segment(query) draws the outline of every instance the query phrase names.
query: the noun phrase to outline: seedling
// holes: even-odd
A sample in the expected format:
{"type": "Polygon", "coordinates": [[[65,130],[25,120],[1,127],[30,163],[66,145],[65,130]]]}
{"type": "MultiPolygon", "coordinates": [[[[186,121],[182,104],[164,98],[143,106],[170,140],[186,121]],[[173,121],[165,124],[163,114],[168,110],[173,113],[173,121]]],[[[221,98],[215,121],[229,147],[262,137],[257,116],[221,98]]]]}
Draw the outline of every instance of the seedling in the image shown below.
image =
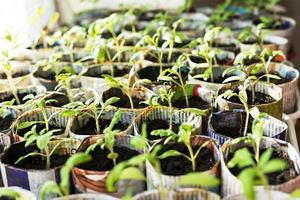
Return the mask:
{"type": "Polygon", "coordinates": [[[159,43],[161,37],[161,33],[158,29],[155,34],[153,36],[147,35],[143,36],[140,41],[136,44],[135,49],[137,49],[141,47],[147,48],[147,47],[154,50],[154,54],[152,51],[148,52],[151,55],[155,57],[158,62],[158,63],[160,67],[160,72],[164,71],[163,70],[163,48],[160,48],[159,43]]]}
{"type": "Polygon", "coordinates": [[[36,67],[42,67],[43,72],[44,71],[48,71],[48,70],[53,72],[54,74],[54,76],[56,76],[60,74],[62,70],[60,66],[61,64],[60,60],[63,58],[63,55],[60,51],[49,56],[49,58],[44,60],[38,61],[36,65],[38,66],[36,67]]]}
{"type": "Polygon", "coordinates": [[[17,38],[10,33],[8,32],[7,32],[2,36],[1,40],[4,40],[10,47],[10,49],[5,49],[0,52],[0,64],[3,68],[3,70],[6,76],[6,78],[8,82],[8,86],[13,95],[15,99],[17,104],[20,105],[21,103],[17,93],[17,90],[16,85],[17,85],[23,80],[21,80],[18,82],[17,83],[13,82],[13,72],[12,59],[12,55],[13,51],[17,49],[19,46],[17,43],[17,38]]]}
{"type": "Polygon", "coordinates": [[[166,26],[167,27],[161,27],[157,30],[162,33],[160,33],[162,39],[166,41],[162,44],[162,49],[167,49],[165,48],[169,47],[168,56],[168,62],[170,62],[172,57],[173,50],[175,45],[175,43],[182,43],[185,37],[183,33],[177,31],[177,30],[179,26],[183,21],[183,19],[179,19],[172,24],[172,29],[166,26]]]}
{"type": "Polygon", "coordinates": [[[214,80],[213,71],[213,67],[216,63],[217,65],[216,55],[221,52],[221,51],[222,50],[213,48],[213,42],[214,40],[218,35],[221,29],[220,27],[216,27],[207,32],[206,33],[203,39],[204,40],[200,40],[200,44],[201,44],[198,49],[200,49],[193,52],[198,56],[203,57],[208,65],[208,67],[203,74],[197,75],[192,78],[202,78],[205,80],[210,79],[213,84],[214,80]]]}
{"type": "Polygon", "coordinates": [[[254,33],[251,27],[247,27],[240,33],[238,37],[239,41],[243,42],[244,43],[249,43],[247,42],[253,43],[251,42],[258,44],[261,50],[263,50],[264,40],[264,33],[261,29],[257,29],[256,33],[255,31],[254,33]]]}
{"type": "Polygon", "coordinates": [[[259,120],[253,125],[252,130],[252,134],[249,134],[248,138],[246,138],[247,143],[252,144],[254,149],[254,160],[253,156],[247,148],[243,148],[236,151],[232,159],[228,162],[227,167],[232,168],[238,165],[238,168],[243,169],[241,173],[238,176],[239,180],[242,182],[244,193],[248,200],[256,200],[256,195],[254,185],[262,185],[267,186],[269,183],[266,174],[272,173],[283,170],[287,168],[287,164],[282,160],[277,158],[271,159],[272,154],[273,150],[272,148],[267,149],[261,156],[259,151],[260,147],[260,143],[263,135],[263,129],[264,121],[259,120]]]}
{"type": "Polygon", "coordinates": [[[74,54],[73,50],[74,48],[75,42],[79,42],[80,41],[85,40],[87,34],[85,28],[79,26],[75,26],[73,27],[63,35],[63,39],[67,48],[68,48],[70,57],[71,64],[75,63],[74,62],[74,54]]]}
{"type": "Polygon", "coordinates": [[[139,85],[144,84],[151,84],[151,81],[147,79],[142,79],[135,81],[134,82],[134,77],[135,69],[136,68],[132,67],[129,73],[129,76],[127,80],[122,80],[124,79],[119,80],[109,75],[103,75],[103,76],[110,87],[115,88],[119,88],[128,98],[130,102],[131,109],[134,109],[133,99],[132,98],[133,92],[139,85]]]}
{"type": "Polygon", "coordinates": [[[168,143],[170,141],[177,139],[179,143],[184,143],[184,144],[187,148],[189,152],[189,155],[186,155],[178,151],[174,150],[172,151],[175,152],[178,156],[182,156],[184,157],[190,161],[192,165],[192,170],[195,171],[196,171],[196,159],[198,156],[201,150],[205,147],[211,142],[209,141],[207,141],[202,144],[197,150],[195,154],[194,152],[190,140],[192,134],[192,130],[193,128],[191,124],[187,123],[183,123],[179,128],[179,130],[178,134],[174,133],[173,131],[159,130],[155,130],[151,132],[151,135],[158,135],[162,137],[166,137],[164,144],[168,143]]]}
{"type": "Polygon", "coordinates": [[[56,136],[54,136],[55,133],[60,131],[60,129],[56,129],[48,131],[45,129],[42,130],[38,133],[36,129],[37,125],[33,125],[30,131],[25,134],[24,136],[25,142],[26,140],[25,147],[27,147],[35,142],[40,152],[32,152],[28,154],[25,156],[20,157],[15,163],[16,164],[20,163],[20,162],[29,157],[38,156],[42,156],[40,157],[46,158],[46,169],[50,169],[51,164],[50,161],[52,154],[54,154],[56,150],[62,143],[67,141],[67,139],[65,139],[59,142],[51,151],[48,143],[52,140],[56,138],[56,136]]]}
{"type": "Polygon", "coordinates": [[[61,180],[59,184],[54,181],[47,181],[43,186],[40,191],[40,193],[39,197],[41,200],[45,200],[47,195],[51,193],[56,194],[61,197],[65,197],[65,199],[69,200],[70,190],[69,192],[70,186],[70,174],[73,168],[78,165],[88,162],[92,159],[91,156],[85,153],[77,153],[70,157],[60,171],[60,176],[61,180]]]}
{"type": "Polygon", "coordinates": [[[101,149],[107,148],[110,152],[107,156],[107,158],[112,160],[114,165],[114,167],[117,163],[118,153],[114,152],[114,148],[116,139],[115,138],[118,134],[121,131],[117,130],[113,130],[114,127],[118,122],[122,114],[122,112],[123,111],[119,110],[114,114],[113,120],[112,118],[110,125],[103,131],[104,135],[104,137],[98,140],[98,141],[87,148],[86,153],[90,153],[90,152],[95,150],[96,147],[100,146],[101,149]]]}
{"type": "Polygon", "coordinates": [[[223,3],[218,5],[217,7],[210,17],[209,24],[210,25],[218,26],[221,27],[223,26],[223,22],[227,21],[234,13],[233,11],[228,10],[228,8],[231,4],[232,0],[227,0],[223,3]]]}
{"type": "MultiPolygon", "coordinates": [[[[77,76],[77,75],[70,73],[64,73],[62,74],[58,74],[60,75],[56,76],[56,81],[58,81],[58,84],[55,89],[58,92],[66,92],[67,97],[70,103],[74,101],[75,94],[74,96],[71,92],[72,86],[72,82],[77,76]]],[[[76,95],[78,95],[77,93],[76,95]]]]}
{"type": "Polygon", "coordinates": [[[184,65],[185,61],[186,63],[187,58],[185,55],[181,55],[173,66],[174,67],[166,69],[159,74],[158,80],[165,81],[169,82],[181,88],[186,102],[186,106],[189,107],[189,102],[187,93],[184,80],[183,79],[181,70],[184,65]],[[175,79],[177,78],[178,80],[175,79]]]}

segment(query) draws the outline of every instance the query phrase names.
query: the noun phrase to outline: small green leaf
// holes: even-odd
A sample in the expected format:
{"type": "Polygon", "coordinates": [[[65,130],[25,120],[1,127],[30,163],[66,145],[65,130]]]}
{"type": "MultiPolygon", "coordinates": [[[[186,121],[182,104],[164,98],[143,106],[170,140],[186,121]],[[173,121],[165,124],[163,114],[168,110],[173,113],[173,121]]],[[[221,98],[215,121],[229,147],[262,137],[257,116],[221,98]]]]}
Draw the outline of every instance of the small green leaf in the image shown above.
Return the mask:
{"type": "Polygon", "coordinates": [[[130,179],[131,180],[146,180],[146,177],[144,175],[138,168],[134,167],[127,167],[129,168],[125,168],[121,173],[119,177],[120,180],[130,179]]]}
{"type": "Polygon", "coordinates": [[[164,159],[170,157],[184,156],[184,154],[176,150],[169,150],[167,151],[162,154],[156,157],[159,159],[164,159]]]}
{"type": "Polygon", "coordinates": [[[205,173],[194,172],[181,176],[181,178],[179,180],[179,184],[183,186],[185,185],[189,186],[190,185],[202,187],[214,187],[219,185],[220,184],[220,180],[214,176],[208,173],[205,173]]]}
{"type": "Polygon", "coordinates": [[[56,194],[60,196],[64,196],[63,195],[57,183],[53,181],[47,181],[43,186],[40,191],[39,196],[40,199],[42,200],[46,200],[46,196],[51,193],[56,194]]]}
{"type": "Polygon", "coordinates": [[[286,165],[285,161],[278,159],[273,159],[271,160],[264,166],[263,171],[265,173],[271,173],[281,171],[287,168],[287,163],[286,165]]]}
{"type": "Polygon", "coordinates": [[[32,126],[36,124],[43,123],[40,121],[28,121],[20,123],[17,127],[18,130],[27,128],[32,126]]]}

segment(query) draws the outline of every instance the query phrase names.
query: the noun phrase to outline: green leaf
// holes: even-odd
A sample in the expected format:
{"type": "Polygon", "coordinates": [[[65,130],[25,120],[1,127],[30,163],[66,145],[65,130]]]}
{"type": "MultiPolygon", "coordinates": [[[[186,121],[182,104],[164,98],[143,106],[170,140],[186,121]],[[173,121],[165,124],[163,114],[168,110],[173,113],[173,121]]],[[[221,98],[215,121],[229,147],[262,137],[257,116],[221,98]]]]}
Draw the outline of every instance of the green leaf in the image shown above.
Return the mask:
{"type": "Polygon", "coordinates": [[[40,199],[42,200],[46,200],[47,193],[48,194],[53,193],[59,195],[59,196],[63,196],[63,195],[57,183],[53,181],[47,181],[43,186],[40,191],[39,196],[40,199]]]}
{"type": "Polygon", "coordinates": [[[67,109],[69,110],[63,110],[61,113],[62,116],[67,117],[71,117],[76,116],[80,114],[80,111],[78,110],[71,110],[67,109]]]}
{"type": "Polygon", "coordinates": [[[237,166],[241,169],[248,166],[254,166],[255,164],[254,160],[253,159],[252,155],[247,148],[243,148],[238,150],[234,153],[234,154],[233,158],[227,163],[228,168],[232,168],[236,166],[237,166]]]}
{"type": "Polygon", "coordinates": [[[258,162],[259,166],[261,166],[263,168],[267,165],[272,155],[273,149],[270,148],[262,154],[259,159],[259,164],[258,162]]]}
{"type": "Polygon", "coordinates": [[[179,128],[178,137],[179,135],[179,142],[185,142],[183,143],[188,144],[190,143],[190,139],[192,131],[193,126],[192,125],[187,123],[183,123],[179,128]]]}
{"type": "Polygon", "coordinates": [[[42,123],[44,122],[38,121],[28,121],[20,123],[17,127],[18,130],[27,128],[32,126],[36,124],[42,123]]]}
{"type": "Polygon", "coordinates": [[[244,170],[239,174],[238,179],[242,182],[244,195],[246,196],[248,200],[255,200],[255,196],[254,183],[256,175],[256,174],[255,170],[252,168],[248,168],[244,170]]]}
{"type": "Polygon", "coordinates": [[[107,99],[104,104],[104,107],[106,107],[119,101],[121,99],[118,97],[112,97],[108,99],[107,99]]]}
{"type": "Polygon", "coordinates": [[[184,156],[184,154],[176,150],[169,150],[167,151],[162,154],[156,157],[159,159],[164,159],[170,157],[184,156]]]}
{"type": "Polygon", "coordinates": [[[146,180],[146,177],[144,175],[138,168],[134,167],[127,167],[129,168],[125,168],[121,173],[119,177],[120,180],[126,180],[124,179],[131,180],[146,180]]]}
{"type": "Polygon", "coordinates": [[[9,188],[0,188],[0,197],[10,197],[12,199],[17,199],[15,200],[21,199],[21,194],[13,189],[9,188]]]}
{"type": "Polygon", "coordinates": [[[122,87],[122,84],[117,80],[111,76],[106,74],[105,74],[103,75],[102,75],[106,81],[111,87],[115,87],[118,88],[122,87]]]}
{"type": "Polygon", "coordinates": [[[296,189],[296,190],[292,192],[290,196],[292,199],[296,198],[300,198],[300,189],[296,189]]]}
{"type": "Polygon", "coordinates": [[[190,185],[202,187],[212,187],[217,186],[220,184],[220,180],[214,176],[208,173],[205,173],[194,172],[181,176],[181,178],[179,180],[179,184],[183,186],[186,185],[190,185]]]}
{"type": "Polygon", "coordinates": [[[271,160],[264,166],[263,171],[265,173],[271,173],[281,171],[287,168],[287,166],[286,162],[280,159],[273,159],[271,160]]]}

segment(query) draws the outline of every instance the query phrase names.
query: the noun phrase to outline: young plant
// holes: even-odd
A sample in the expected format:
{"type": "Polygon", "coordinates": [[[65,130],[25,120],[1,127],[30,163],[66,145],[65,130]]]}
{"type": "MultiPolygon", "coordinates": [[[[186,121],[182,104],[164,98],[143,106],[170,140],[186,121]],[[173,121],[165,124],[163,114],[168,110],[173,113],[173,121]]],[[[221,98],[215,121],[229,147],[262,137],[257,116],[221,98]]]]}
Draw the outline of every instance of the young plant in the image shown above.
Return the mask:
{"type": "Polygon", "coordinates": [[[185,99],[186,105],[186,107],[189,107],[189,102],[187,93],[184,80],[182,74],[182,68],[184,67],[184,63],[186,63],[187,58],[185,55],[181,55],[173,66],[174,67],[166,69],[159,74],[158,80],[162,81],[166,81],[171,83],[180,88],[181,88],[182,91],[185,99]]]}
{"type": "Polygon", "coordinates": [[[64,73],[62,74],[58,74],[60,75],[56,76],[56,81],[58,81],[58,84],[55,89],[58,92],[66,92],[67,97],[69,101],[69,102],[73,102],[76,95],[79,95],[83,93],[73,95],[71,91],[72,87],[72,81],[78,76],[73,73],[64,73]]]}
{"type": "Polygon", "coordinates": [[[203,57],[208,65],[208,67],[203,74],[200,74],[193,77],[194,78],[202,78],[205,80],[210,79],[212,83],[214,82],[213,69],[213,65],[217,64],[216,55],[221,52],[221,51],[222,50],[213,48],[213,42],[214,40],[218,35],[221,29],[220,27],[216,27],[207,32],[206,33],[203,39],[204,40],[200,40],[200,44],[201,44],[198,49],[199,50],[194,51],[194,55],[195,54],[198,56],[203,57]]]}
{"type": "Polygon", "coordinates": [[[267,176],[267,174],[272,173],[283,170],[287,168],[287,164],[282,160],[278,158],[271,159],[273,149],[271,148],[268,149],[260,155],[260,145],[263,135],[263,129],[264,121],[258,119],[253,125],[252,130],[252,134],[249,134],[245,142],[252,144],[254,151],[254,155],[246,148],[238,149],[240,150],[235,151],[233,158],[227,164],[228,168],[232,168],[237,166],[238,168],[242,170],[238,177],[241,182],[242,182],[244,193],[248,200],[256,200],[256,195],[254,185],[262,185],[267,186],[269,183],[267,176]]]}
{"type": "Polygon", "coordinates": [[[151,132],[151,135],[158,135],[162,137],[167,137],[164,143],[166,144],[167,143],[170,141],[177,139],[180,144],[181,142],[187,147],[189,154],[190,155],[186,155],[178,151],[174,150],[173,151],[174,153],[175,151],[177,155],[182,156],[189,160],[191,163],[193,172],[194,171],[196,171],[196,160],[201,150],[205,147],[211,142],[209,141],[207,141],[202,144],[197,150],[195,153],[194,153],[192,145],[190,140],[192,133],[193,126],[191,124],[187,123],[183,123],[179,128],[179,130],[178,134],[177,134],[172,131],[159,130],[155,130],[151,132]]]}
{"type": "Polygon", "coordinates": [[[228,10],[228,7],[231,5],[232,1],[233,0],[227,0],[223,3],[218,5],[217,7],[212,14],[211,13],[210,20],[208,22],[209,25],[222,27],[223,26],[223,22],[227,21],[234,13],[232,10],[228,10]]]}
{"type": "MultiPolygon", "coordinates": [[[[66,142],[71,139],[67,138],[63,139],[56,144],[51,150],[50,147],[50,141],[54,140],[56,138],[55,133],[61,131],[60,129],[56,129],[50,130],[43,129],[39,132],[37,132],[37,125],[33,125],[30,131],[27,132],[24,136],[25,142],[26,140],[25,147],[27,147],[35,142],[37,144],[36,145],[40,152],[32,152],[26,155],[19,158],[15,163],[16,164],[20,163],[20,162],[29,157],[38,156],[39,156],[46,159],[46,164],[45,168],[50,170],[51,164],[51,156],[55,153],[57,149],[62,143],[66,142]]],[[[21,125],[17,127],[19,128],[23,128],[21,123],[21,125]]]]}
{"type": "Polygon", "coordinates": [[[49,71],[53,72],[55,77],[59,75],[60,74],[62,70],[60,66],[61,65],[61,61],[60,61],[63,57],[63,55],[60,51],[49,56],[49,58],[44,60],[38,61],[36,65],[38,67],[42,67],[42,70],[45,71],[49,71]]]}
{"type": "Polygon", "coordinates": [[[162,45],[161,49],[167,49],[165,48],[169,47],[168,56],[168,62],[170,62],[172,57],[173,50],[175,45],[175,43],[182,43],[185,37],[183,33],[177,31],[177,30],[179,26],[183,21],[183,19],[179,19],[172,24],[172,29],[166,26],[167,27],[161,27],[157,30],[160,32],[161,38],[165,41],[162,45]]]}
{"type": "Polygon", "coordinates": [[[54,181],[49,181],[44,184],[40,191],[39,198],[42,200],[46,200],[47,194],[51,194],[49,193],[55,194],[68,200],[69,199],[70,191],[70,175],[73,168],[78,165],[88,162],[92,159],[91,156],[85,153],[77,153],[70,157],[60,171],[60,174],[61,180],[59,184],[54,181]]]}
{"type": "Polygon", "coordinates": [[[255,31],[254,33],[251,27],[247,27],[239,34],[238,38],[240,42],[245,43],[254,43],[258,45],[261,50],[263,50],[264,40],[264,33],[261,29],[257,29],[256,33],[255,31]]]}
{"type": "Polygon", "coordinates": [[[147,79],[142,79],[135,81],[134,79],[135,69],[136,68],[132,67],[129,73],[129,76],[127,80],[119,80],[109,75],[103,75],[103,76],[110,87],[115,88],[119,88],[128,98],[130,103],[131,109],[134,109],[134,105],[132,97],[133,93],[133,92],[139,85],[146,84],[151,84],[151,81],[147,79]]]}
{"type": "MultiPolygon", "coordinates": [[[[168,189],[165,188],[160,175],[161,174],[160,159],[164,159],[170,157],[179,156],[178,152],[173,150],[169,150],[159,155],[159,151],[162,149],[162,145],[155,145],[151,151],[147,151],[143,154],[134,157],[126,161],[122,162],[115,166],[109,175],[106,182],[107,189],[111,192],[115,191],[115,186],[117,181],[124,180],[136,180],[145,181],[146,178],[140,168],[145,165],[143,164],[147,161],[151,163],[156,171],[159,175],[159,179],[160,181],[158,189],[163,200],[167,198],[168,189]]],[[[207,173],[198,173],[194,172],[182,176],[179,181],[179,185],[185,186],[186,185],[193,185],[203,187],[211,187],[219,185],[219,180],[213,176],[207,173]]],[[[138,142],[142,141],[134,136],[132,139],[132,146],[143,151],[147,146],[145,142],[138,142]]],[[[146,130],[146,124],[143,124],[143,136],[147,135],[146,130]]]]}
{"type": "Polygon", "coordinates": [[[121,131],[117,130],[113,130],[114,127],[118,122],[119,121],[123,111],[119,110],[114,114],[113,120],[112,118],[110,125],[103,131],[104,135],[104,137],[100,139],[95,143],[88,147],[88,148],[86,151],[86,153],[90,153],[90,152],[95,150],[96,147],[100,146],[101,149],[105,149],[104,148],[108,149],[110,153],[107,156],[107,158],[112,160],[114,165],[114,167],[117,163],[118,153],[115,152],[114,149],[115,144],[116,140],[115,138],[119,133],[121,131]]]}
{"type": "Polygon", "coordinates": [[[19,105],[22,103],[21,102],[18,96],[17,91],[16,85],[18,85],[18,83],[23,80],[21,80],[18,82],[17,83],[13,82],[13,74],[12,55],[13,51],[17,49],[19,46],[17,43],[17,38],[10,33],[9,32],[5,32],[5,34],[0,38],[10,47],[7,49],[4,48],[4,49],[0,51],[0,65],[1,65],[6,76],[7,82],[8,82],[8,86],[13,95],[15,99],[17,104],[19,105]]]}
{"type": "Polygon", "coordinates": [[[73,27],[63,35],[63,39],[65,43],[65,46],[68,48],[70,57],[71,64],[75,63],[74,62],[74,46],[76,42],[81,42],[79,41],[85,40],[87,34],[85,28],[79,26],[75,26],[73,27]]]}

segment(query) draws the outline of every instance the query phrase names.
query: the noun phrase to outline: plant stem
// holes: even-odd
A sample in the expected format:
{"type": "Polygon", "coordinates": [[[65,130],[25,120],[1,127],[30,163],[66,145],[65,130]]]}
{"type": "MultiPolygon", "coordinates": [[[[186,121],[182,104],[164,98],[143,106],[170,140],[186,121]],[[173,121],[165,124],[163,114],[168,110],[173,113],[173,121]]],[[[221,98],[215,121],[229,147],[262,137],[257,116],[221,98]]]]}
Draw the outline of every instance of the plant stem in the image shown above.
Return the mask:
{"type": "Polygon", "coordinates": [[[49,152],[49,149],[48,144],[45,149],[46,159],[46,169],[50,169],[51,165],[50,164],[50,156],[51,156],[49,152]]]}
{"type": "Polygon", "coordinates": [[[190,156],[192,165],[192,170],[195,171],[196,171],[196,166],[195,159],[194,155],[193,150],[190,144],[185,145],[187,146],[190,156]]]}
{"type": "Polygon", "coordinates": [[[265,72],[267,76],[267,83],[270,83],[270,79],[268,75],[269,73],[269,66],[272,59],[271,57],[270,57],[265,65],[265,72]]]}
{"type": "Polygon", "coordinates": [[[94,112],[94,116],[96,125],[96,130],[97,134],[100,134],[100,127],[97,113],[97,108],[95,108],[93,114],[94,112]]]}
{"type": "Polygon", "coordinates": [[[13,83],[12,82],[12,77],[10,73],[5,74],[7,75],[7,79],[9,84],[10,91],[11,89],[12,94],[14,97],[18,105],[22,104],[21,103],[19,98],[17,94],[16,88],[15,88],[13,83]]]}
{"type": "Polygon", "coordinates": [[[182,78],[180,68],[179,69],[179,75],[178,75],[180,82],[182,88],[186,103],[187,109],[189,106],[189,102],[186,90],[185,85],[182,78]]]}
{"type": "Polygon", "coordinates": [[[45,108],[43,108],[42,111],[42,115],[44,119],[46,130],[47,131],[49,131],[49,124],[47,114],[45,108]]]}
{"type": "Polygon", "coordinates": [[[133,100],[131,95],[127,95],[130,102],[131,109],[135,109],[134,108],[133,100]]]}
{"type": "Polygon", "coordinates": [[[247,131],[249,122],[250,113],[248,112],[250,112],[248,108],[245,107],[246,113],[245,127],[244,128],[243,136],[246,136],[247,135],[247,131]]]}

